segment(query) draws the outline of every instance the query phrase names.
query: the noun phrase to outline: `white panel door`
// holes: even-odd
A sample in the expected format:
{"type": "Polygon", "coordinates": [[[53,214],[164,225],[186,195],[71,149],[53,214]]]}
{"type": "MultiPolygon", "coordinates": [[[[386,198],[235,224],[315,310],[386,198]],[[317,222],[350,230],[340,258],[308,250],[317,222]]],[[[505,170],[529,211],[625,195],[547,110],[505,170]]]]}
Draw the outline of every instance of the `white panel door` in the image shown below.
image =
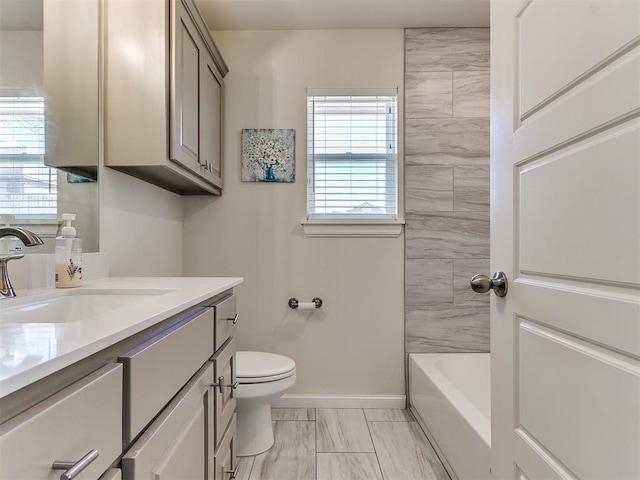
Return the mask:
{"type": "Polygon", "coordinates": [[[510,282],[506,298],[492,297],[491,315],[492,387],[492,474],[495,479],[581,478],[640,479],[640,0],[493,0],[491,6],[491,270],[504,270],[510,282]]]}

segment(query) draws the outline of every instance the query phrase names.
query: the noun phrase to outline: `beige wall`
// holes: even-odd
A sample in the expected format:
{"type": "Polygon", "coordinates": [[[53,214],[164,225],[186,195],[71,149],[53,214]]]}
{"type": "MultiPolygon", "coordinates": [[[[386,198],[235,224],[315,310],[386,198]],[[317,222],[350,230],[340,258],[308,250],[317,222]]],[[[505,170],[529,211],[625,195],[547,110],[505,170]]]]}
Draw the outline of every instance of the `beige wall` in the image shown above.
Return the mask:
{"type": "Polygon", "coordinates": [[[112,169],[101,167],[99,174],[100,218],[100,251],[109,254],[109,276],[182,276],[182,234],[183,220],[182,197],[112,169]]]}
{"type": "Polygon", "coordinates": [[[299,221],[305,215],[306,185],[306,87],[399,87],[402,97],[403,77],[403,31],[344,31],[297,31],[219,32],[213,35],[231,71],[225,80],[225,185],[222,197],[185,197],[184,242],[184,274],[198,276],[244,276],[246,282],[238,288],[240,321],[238,330],[239,348],[246,350],[262,350],[288,355],[297,362],[297,383],[289,393],[316,395],[404,395],[403,350],[403,264],[404,238],[305,238],[299,221]],[[240,183],[240,137],[242,128],[296,128],[296,182],[292,184],[240,183]],[[286,306],[290,296],[307,302],[316,295],[326,303],[320,311],[296,312],[286,306]]]}
{"type": "MultiPolygon", "coordinates": [[[[0,85],[4,88],[14,88],[20,90],[29,89],[42,90],[43,82],[43,31],[0,31],[0,69],[0,85]]],[[[2,96],[20,95],[16,92],[2,92],[2,96]]]]}
{"type": "Polygon", "coordinates": [[[99,252],[98,245],[99,236],[98,231],[97,209],[98,199],[98,182],[68,183],[67,173],[61,170],[57,170],[57,201],[58,217],[61,218],[61,215],[68,212],[77,214],[76,219],[73,223],[78,235],[82,240],[83,252],[99,252]]]}

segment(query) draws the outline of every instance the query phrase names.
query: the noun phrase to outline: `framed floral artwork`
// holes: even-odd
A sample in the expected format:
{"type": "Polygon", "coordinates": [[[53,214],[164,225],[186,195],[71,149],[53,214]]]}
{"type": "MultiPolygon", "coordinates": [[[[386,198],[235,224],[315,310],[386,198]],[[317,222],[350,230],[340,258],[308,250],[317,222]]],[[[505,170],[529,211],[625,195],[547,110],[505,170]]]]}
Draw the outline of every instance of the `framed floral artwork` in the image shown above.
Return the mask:
{"type": "Polygon", "coordinates": [[[295,129],[242,129],[242,164],[241,181],[246,182],[262,182],[291,183],[295,182],[295,129]]]}

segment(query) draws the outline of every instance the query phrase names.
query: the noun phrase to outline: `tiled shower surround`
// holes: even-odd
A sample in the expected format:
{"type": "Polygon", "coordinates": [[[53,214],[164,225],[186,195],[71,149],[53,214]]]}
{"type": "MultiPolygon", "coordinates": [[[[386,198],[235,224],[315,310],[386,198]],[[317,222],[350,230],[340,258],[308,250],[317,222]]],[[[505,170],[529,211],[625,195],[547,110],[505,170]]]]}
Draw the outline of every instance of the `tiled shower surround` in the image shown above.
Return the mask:
{"type": "Polygon", "coordinates": [[[475,273],[489,273],[489,28],[425,28],[405,30],[405,176],[406,224],[405,287],[406,294],[405,337],[407,353],[450,352],[481,352],[489,350],[489,296],[472,293],[469,286],[469,277],[475,273]]]}

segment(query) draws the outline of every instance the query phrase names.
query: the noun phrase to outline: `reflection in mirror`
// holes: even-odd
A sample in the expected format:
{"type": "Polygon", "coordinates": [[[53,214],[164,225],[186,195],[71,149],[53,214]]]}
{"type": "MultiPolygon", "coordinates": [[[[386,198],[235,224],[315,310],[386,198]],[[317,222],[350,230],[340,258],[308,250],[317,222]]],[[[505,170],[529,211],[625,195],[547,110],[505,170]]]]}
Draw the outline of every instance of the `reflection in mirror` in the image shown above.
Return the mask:
{"type": "Polygon", "coordinates": [[[53,251],[53,239],[57,234],[62,213],[77,213],[76,228],[85,252],[98,252],[98,197],[97,170],[99,155],[99,0],[0,0],[0,214],[16,216],[12,224],[22,226],[39,234],[45,241],[45,245],[28,249],[26,253],[49,253],[53,251]]]}

